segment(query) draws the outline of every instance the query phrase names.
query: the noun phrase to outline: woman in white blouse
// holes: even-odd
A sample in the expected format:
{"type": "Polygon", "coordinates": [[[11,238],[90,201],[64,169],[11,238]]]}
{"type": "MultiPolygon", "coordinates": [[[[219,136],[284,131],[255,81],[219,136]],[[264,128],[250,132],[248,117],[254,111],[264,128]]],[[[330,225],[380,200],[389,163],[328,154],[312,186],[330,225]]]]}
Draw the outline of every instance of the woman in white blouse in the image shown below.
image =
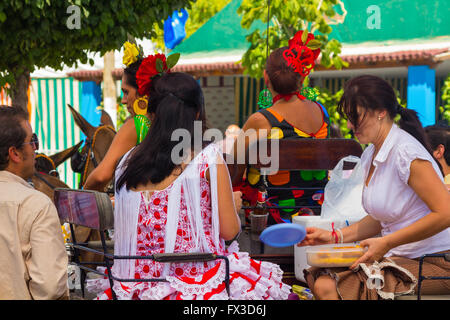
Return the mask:
{"type": "MultiPolygon", "coordinates": [[[[397,295],[412,293],[416,289],[418,274],[418,259],[424,254],[450,252],[450,194],[444,184],[442,172],[439,164],[433,157],[422,126],[415,111],[399,107],[393,88],[381,78],[366,75],[353,78],[346,83],[343,96],[339,104],[340,112],[348,118],[348,124],[361,144],[371,144],[364,150],[361,159],[366,175],[362,203],[368,215],[357,223],[337,231],[338,238],[329,231],[316,228],[308,228],[306,237],[299,245],[315,245],[340,242],[348,243],[358,241],[368,251],[349,268],[335,268],[327,269],[311,268],[305,271],[306,278],[317,299],[392,299],[397,295]],[[399,126],[393,122],[396,115],[400,115],[399,126]]],[[[427,259],[423,269],[424,275],[435,276],[450,276],[450,263],[441,258],[427,259]]],[[[423,282],[422,294],[450,294],[450,280],[434,280],[423,282]]]]}

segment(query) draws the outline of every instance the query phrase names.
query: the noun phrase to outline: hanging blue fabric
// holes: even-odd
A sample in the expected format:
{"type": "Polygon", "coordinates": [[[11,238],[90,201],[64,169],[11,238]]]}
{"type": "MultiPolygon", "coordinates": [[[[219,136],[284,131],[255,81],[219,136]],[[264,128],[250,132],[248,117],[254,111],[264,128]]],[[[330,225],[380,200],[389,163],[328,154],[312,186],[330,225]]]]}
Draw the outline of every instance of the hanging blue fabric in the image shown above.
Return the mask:
{"type": "Polygon", "coordinates": [[[181,9],[180,12],[176,11],[173,12],[172,16],[169,16],[167,20],[165,20],[164,25],[164,40],[166,48],[172,49],[176,47],[186,36],[185,27],[186,20],[188,19],[188,13],[185,9],[181,9]]]}
{"type": "MultiPolygon", "coordinates": [[[[80,110],[80,114],[92,125],[97,127],[100,123],[101,115],[101,111],[96,108],[101,105],[102,97],[102,91],[101,86],[94,81],[86,81],[81,83],[81,93],[80,110]]],[[[81,139],[85,140],[85,135],[81,132],[81,139]]]]}

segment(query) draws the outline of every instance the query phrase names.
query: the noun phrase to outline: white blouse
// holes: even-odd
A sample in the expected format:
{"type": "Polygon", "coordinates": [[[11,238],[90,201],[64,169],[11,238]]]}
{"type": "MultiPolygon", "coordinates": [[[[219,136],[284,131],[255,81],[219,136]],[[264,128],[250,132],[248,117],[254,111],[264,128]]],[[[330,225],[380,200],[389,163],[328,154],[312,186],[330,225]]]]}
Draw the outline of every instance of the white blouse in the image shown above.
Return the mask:
{"type": "MultiPolygon", "coordinates": [[[[376,157],[373,159],[374,171],[368,185],[363,187],[363,206],[368,214],[381,223],[383,236],[390,234],[411,224],[425,216],[431,211],[427,206],[408,184],[411,162],[416,159],[421,159],[430,161],[443,182],[443,178],[438,166],[431,156],[417,139],[394,124],[391,129],[376,157]]],[[[433,236],[423,240],[399,246],[390,250],[385,256],[400,256],[410,258],[417,258],[424,254],[434,253],[450,249],[450,227],[433,236]]],[[[361,164],[365,171],[365,183],[369,171],[374,152],[374,146],[370,145],[364,151],[361,157],[361,164]]]]}

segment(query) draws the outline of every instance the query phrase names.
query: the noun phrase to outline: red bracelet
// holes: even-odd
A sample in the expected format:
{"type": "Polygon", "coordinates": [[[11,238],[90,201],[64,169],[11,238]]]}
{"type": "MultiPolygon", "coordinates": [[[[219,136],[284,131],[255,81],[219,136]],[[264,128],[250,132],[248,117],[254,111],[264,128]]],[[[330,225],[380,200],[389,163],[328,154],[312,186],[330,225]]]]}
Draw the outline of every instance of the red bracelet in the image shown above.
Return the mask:
{"type": "Polygon", "coordinates": [[[338,242],[339,244],[339,239],[334,227],[334,221],[332,224],[332,236],[334,236],[335,240],[336,245],[338,242]]]}

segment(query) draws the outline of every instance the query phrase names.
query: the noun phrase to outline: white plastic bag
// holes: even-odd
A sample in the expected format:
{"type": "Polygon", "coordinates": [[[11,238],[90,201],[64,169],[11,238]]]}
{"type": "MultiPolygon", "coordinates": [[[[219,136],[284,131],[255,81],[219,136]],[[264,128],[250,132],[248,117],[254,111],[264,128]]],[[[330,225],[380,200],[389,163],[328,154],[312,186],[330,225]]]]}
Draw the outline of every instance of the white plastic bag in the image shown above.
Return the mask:
{"type": "Polygon", "coordinates": [[[354,222],[358,221],[365,217],[367,214],[362,206],[362,193],[364,181],[364,171],[361,165],[361,159],[355,156],[348,156],[341,159],[330,174],[330,180],[326,185],[324,191],[324,201],[322,205],[321,216],[322,218],[337,222],[345,221],[354,222]],[[349,170],[343,170],[344,161],[357,163],[349,175],[349,170]]]}

